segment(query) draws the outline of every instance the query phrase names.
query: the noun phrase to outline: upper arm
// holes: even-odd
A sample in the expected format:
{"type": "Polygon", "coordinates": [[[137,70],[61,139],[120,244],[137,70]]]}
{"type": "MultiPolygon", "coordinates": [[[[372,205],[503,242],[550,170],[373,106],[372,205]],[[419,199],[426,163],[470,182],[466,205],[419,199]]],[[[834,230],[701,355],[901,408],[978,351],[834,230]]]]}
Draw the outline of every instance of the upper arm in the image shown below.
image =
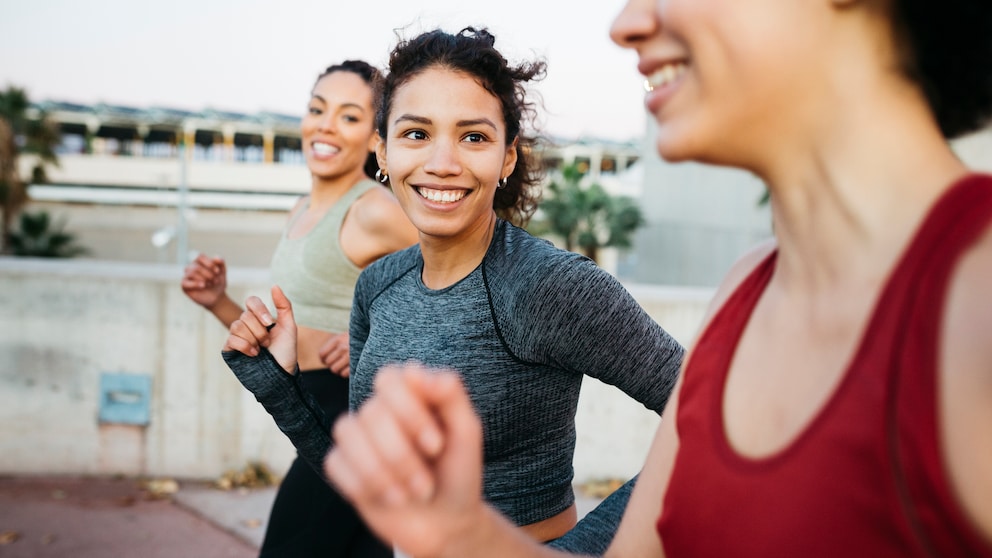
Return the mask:
{"type": "Polygon", "coordinates": [[[681,377],[673,391],[666,416],[662,419],[616,534],[605,555],[609,558],[623,558],[631,556],[646,557],[663,557],[664,553],[661,540],[656,529],[656,523],[661,514],[663,502],[679,445],[676,426],[678,401],[681,383],[681,377]]]}
{"type": "Polygon", "coordinates": [[[357,281],[352,302],[352,309],[350,315],[349,332],[350,370],[355,370],[369,334],[370,323],[368,316],[368,290],[369,277],[364,271],[357,281]]]}
{"type": "MultiPolygon", "coordinates": [[[[613,542],[605,555],[609,558],[618,558],[630,556],[664,557],[662,542],[656,528],[656,524],[663,510],[663,503],[679,449],[678,422],[679,396],[685,375],[680,374],[663,417],[613,542]]],[[[775,249],[775,242],[769,242],[758,246],[739,259],[726,276],[710,304],[700,328],[700,332],[749,273],[775,249]]],[[[693,353],[691,348],[682,363],[682,372],[686,369],[693,353]]]]}
{"type": "Polygon", "coordinates": [[[588,260],[568,259],[540,273],[541,279],[533,285],[533,290],[522,295],[522,311],[513,314],[535,317],[528,330],[529,342],[539,359],[566,370],[590,376],[617,387],[650,409],[661,413],[674,385],[685,349],[657,323],[646,312],[615,278],[588,260]]]}
{"type": "Polygon", "coordinates": [[[950,282],[939,346],[938,386],[939,436],[951,485],[963,509],[988,542],[992,543],[992,463],[992,438],[988,434],[992,419],[992,298],[987,289],[992,283],[992,233],[987,233],[984,239],[963,255],[950,282]]]}

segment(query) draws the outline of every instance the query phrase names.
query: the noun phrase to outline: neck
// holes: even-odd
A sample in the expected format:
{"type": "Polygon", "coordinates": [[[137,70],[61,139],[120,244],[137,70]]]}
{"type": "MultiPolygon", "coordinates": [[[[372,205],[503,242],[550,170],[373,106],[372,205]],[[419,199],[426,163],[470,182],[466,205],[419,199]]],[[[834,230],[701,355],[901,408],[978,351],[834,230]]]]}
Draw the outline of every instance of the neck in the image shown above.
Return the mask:
{"type": "Polygon", "coordinates": [[[310,206],[311,210],[325,211],[336,202],[356,184],[366,178],[362,169],[358,169],[346,175],[332,177],[328,178],[311,175],[310,206]]]}
{"type": "Polygon", "coordinates": [[[792,134],[790,140],[775,146],[773,160],[753,168],[765,181],[771,191],[773,223],[780,251],[777,275],[788,285],[811,291],[834,288],[841,282],[872,283],[885,277],[933,203],[953,181],[968,172],[941,135],[925,103],[914,86],[872,83],[831,100],[832,110],[823,110],[811,128],[814,132],[803,137],[792,134]],[[816,138],[804,143],[803,138],[816,138]]]}
{"type": "Polygon", "coordinates": [[[447,237],[428,236],[421,233],[420,242],[424,265],[422,280],[427,287],[433,289],[445,288],[468,276],[484,259],[492,240],[497,219],[495,213],[490,213],[486,219],[482,219],[458,235],[447,237]]]}

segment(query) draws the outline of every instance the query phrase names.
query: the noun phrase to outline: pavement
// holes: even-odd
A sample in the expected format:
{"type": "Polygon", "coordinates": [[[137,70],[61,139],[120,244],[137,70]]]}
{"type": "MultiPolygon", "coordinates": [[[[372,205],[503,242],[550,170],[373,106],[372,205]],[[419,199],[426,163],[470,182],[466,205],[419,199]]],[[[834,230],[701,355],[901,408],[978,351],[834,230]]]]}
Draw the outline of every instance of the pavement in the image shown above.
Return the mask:
{"type": "MultiPolygon", "coordinates": [[[[165,558],[180,557],[221,558],[257,557],[276,487],[222,490],[210,482],[169,480],[152,482],[129,478],[62,476],[0,476],[0,558],[165,558]]],[[[578,496],[580,518],[598,503],[597,499],[578,496]]]]}

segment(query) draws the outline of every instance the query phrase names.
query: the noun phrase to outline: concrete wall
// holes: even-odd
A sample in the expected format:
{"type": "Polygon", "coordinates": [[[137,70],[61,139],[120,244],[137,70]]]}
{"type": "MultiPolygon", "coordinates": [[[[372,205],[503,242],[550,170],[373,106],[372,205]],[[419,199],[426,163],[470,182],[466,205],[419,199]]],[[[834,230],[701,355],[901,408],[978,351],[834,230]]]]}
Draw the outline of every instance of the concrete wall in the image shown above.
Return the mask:
{"type": "MultiPolygon", "coordinates": [[[[167,475],[183,478],[213,478],[230,468],[241,468],[250,460],[261,460],[280,472],[285,471],[295,452],[262,409],[229,372],[219,355],[227,331],[210,315],[185,298],[178,286],[181,268],[170,264],[134,264],[87,260],[59,261],[0,258],[0,304],[5,318],[0,322],[0,473],[59,473],[167,475]],[[146,426],[99,423],[100,376],[106,373],[139,375],[151,378],[150,419],[146,426]]],[[[578,416],[579,447],[576,459],[576,480],[631,475],[639,469],[659,419],[615,390],[590,379],[584,388],[578,416]]],[[[630,290],[652,315],[685,344],[693,335],[711,293],[706,290],[669,289],[631,285],[630,290]]],[[[267,297],[267,271],[237,267],[230,271],[231,294],[238,300],[255,293],[267,297]]]]}

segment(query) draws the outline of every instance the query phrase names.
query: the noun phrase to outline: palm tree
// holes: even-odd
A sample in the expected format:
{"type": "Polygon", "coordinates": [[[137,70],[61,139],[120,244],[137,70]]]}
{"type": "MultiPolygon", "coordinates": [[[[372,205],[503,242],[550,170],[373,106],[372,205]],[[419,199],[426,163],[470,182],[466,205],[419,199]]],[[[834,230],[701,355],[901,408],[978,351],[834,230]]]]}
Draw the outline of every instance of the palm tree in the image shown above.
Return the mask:
{"type": "Polygon", "coordinates": [[[611,196],[596,182],[587,186],[581,185],[582,174],[575,164],[563,167],[561,171],[561,182],[553,180],[546,189],[551,195],[539,205],[540,217],[536,225],[563,239],[566,250],[577,251],[596,261],[599,248],[609,247],[628,248],[632,246],[633,233],[645,223],[642,213],[634,200],[624,196],[611,196]]]}
{"type": "Polygon", "coordinates": [[[38,162],[32,170],[31,182],[41,183],[46,181],[45,166],[49,164],[58,165],[55,149],[60,142],[60,134],[57,124],[48,119],[43,110],[34,118],[29,117],[30,102],[27,95],[23,89],[11,86],[5,91],[0,91],[0,220],[2,220],[2,234],[0,234],[0,253],[7,253],[10,249],[9,240],[15,216],[27,201],[27,191],[25,182],[19,171],[18,160],[21,152],[37,154],[38,162]]]}

